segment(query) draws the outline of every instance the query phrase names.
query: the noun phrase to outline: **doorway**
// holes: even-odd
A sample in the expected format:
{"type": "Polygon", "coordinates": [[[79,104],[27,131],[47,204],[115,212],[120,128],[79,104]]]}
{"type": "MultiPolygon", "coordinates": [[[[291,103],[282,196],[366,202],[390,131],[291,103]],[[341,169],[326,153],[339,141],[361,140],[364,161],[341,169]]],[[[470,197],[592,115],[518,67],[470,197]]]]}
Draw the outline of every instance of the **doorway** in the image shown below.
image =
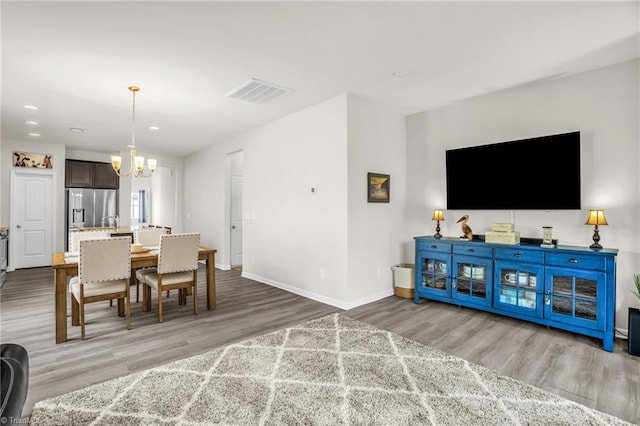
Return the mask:
{"type": "Polygon", "coordinates": [[[12,268],[16,269],[45,266],[50,266],[53,250],[53,225],[55,208],[53,194],[53,171],[37,171],[33,170],[28,172],[13,171],[11,177],[11,221],[12,227],[9,234],[11,259],[10,263],[12,268]]]}

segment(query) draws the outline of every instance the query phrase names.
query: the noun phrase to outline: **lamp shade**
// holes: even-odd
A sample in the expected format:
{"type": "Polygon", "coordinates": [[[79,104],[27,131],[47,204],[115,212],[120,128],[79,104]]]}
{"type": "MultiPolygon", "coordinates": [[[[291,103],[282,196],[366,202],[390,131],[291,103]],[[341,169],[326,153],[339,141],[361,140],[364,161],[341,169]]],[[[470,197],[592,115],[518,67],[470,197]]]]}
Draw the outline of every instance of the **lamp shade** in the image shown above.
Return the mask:
{"type": "Polygon", "coordinates": [[[444,218],[443,210],[435,209],[432,218],[432,220],[442,221],[446,220],[444,218]]]}
{"type": "Polygon", "coordinates": [[[608,225],[605,215],[603,210],[589,210],[588,217],[585,223],[587,225],[608,225]]]}
{"type": "Polygon", "coordinates": [[[115,170],[120,170],[122,160],[121,156],[113,155],[115,156],[111,156],[111,160],[112,166],[115,170]]]}

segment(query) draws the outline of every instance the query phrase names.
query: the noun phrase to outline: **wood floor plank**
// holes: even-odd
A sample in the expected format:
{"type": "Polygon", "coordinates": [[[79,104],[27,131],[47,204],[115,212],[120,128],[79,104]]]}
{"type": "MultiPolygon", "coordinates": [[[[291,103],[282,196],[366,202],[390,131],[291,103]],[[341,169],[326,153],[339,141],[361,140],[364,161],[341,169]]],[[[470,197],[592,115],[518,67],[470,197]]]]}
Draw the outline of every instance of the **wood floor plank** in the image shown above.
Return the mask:
{"type": "MultiPolygon", "coordinates": [[[[207,311],[205,297],[205,270],[199,269],[199,315],[193,316],[191,300],[185,306],[177,303],[177,291],[163,301],[164,323],[158,323],[155,299],[151,312],[142,312],[141,303],[132,303],[132,330],[127,330],[124,321],[108,303],[87,304],[87,339],[81,342],[79,327],[68,326],[69,342],[56,345],[54,337],[53,272],[51,268],[24,269],[8,273],[8,281],[0,291],[0,334],[2,342],[20,343],[28,349],[30,358],[30,375],[29,394],[23,414],[28,415],[37,401],[85,387],[89,385],[204,352],[220,346],[297,324],[342,310],[241,277],[241,272],[216,270],[217,310],[207,311]]],[[[393,296],[345,312],[348,316],[394,332],[596,409],[615,415],[634,424],[640,424],[640,358],[628,355],[626,340],[616,340],[613,353],[603,352],[601,342],[595,339],[487,313],[436,302],[424,301],[417,305],[411,301],[393,296]]]]}

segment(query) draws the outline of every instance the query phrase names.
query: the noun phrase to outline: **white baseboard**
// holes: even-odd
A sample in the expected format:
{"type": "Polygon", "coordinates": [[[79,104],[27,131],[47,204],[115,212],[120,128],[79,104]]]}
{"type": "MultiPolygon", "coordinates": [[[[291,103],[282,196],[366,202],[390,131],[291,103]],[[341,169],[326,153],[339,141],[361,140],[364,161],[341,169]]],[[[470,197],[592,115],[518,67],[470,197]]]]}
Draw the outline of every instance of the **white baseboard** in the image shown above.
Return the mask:
{"type": "Polygon", "coordinates": [[[226,271],[231,270],[231,266],[229,264],[223,265],[224,264],[215,263],[215,268],[218,269],[226,271]]]}
{"type": "Polygon", "coordinates": [[[620,338],[624,340],[628,340],[628,329],[616,328],[615,327],[614,332],[615,338],[620,338]]]}
{"type": "Polygon", "coordinates": [[[301,296],[345,310],[352,309],[384,298],[394,294],[393,289],[368,296],[350,302],[346,302],[332,298],[316,293],[303,290],[293,286],[263,277],[246,272],[242,272],[242,277],[254,280],[301,296]]]}

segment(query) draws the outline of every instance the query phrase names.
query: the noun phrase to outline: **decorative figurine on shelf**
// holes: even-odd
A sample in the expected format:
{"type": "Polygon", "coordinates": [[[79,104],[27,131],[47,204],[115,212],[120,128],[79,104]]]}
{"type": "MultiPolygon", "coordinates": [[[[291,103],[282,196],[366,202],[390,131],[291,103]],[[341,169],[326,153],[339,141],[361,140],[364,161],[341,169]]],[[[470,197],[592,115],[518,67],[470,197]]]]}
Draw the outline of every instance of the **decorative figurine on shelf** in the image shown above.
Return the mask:
{"type": "Polygon", "coordinates": [[[455,223],[459,223],[462,222],[461,225],[463,235],[459,238],[464,239],[472,240],[473,236],[473,233],[471,227],[466,223],[469,219],[469,215],[464,215],[455,223]]]}

